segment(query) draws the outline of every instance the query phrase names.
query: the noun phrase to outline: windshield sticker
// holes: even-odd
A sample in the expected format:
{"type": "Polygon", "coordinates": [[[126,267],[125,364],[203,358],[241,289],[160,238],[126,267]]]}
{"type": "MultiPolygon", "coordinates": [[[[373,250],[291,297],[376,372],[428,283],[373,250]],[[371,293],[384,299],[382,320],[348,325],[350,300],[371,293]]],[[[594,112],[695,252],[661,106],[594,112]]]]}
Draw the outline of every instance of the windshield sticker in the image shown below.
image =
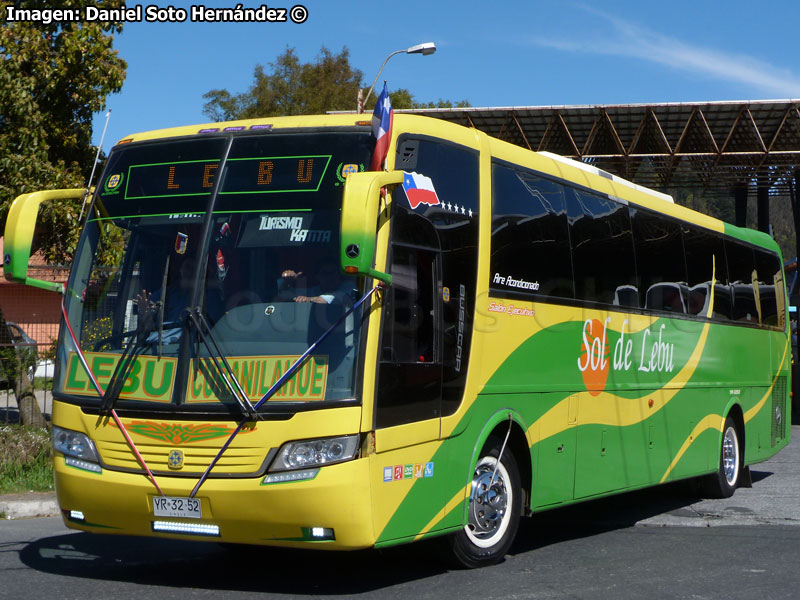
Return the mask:
{"type": "Polygon", "coordinates": [[[430,206],[440,205],[440,201],[435,190],[432,180],[428,177],[412,172],[411,173],[405,172],[403,182],[403,188],[406,194],[409,204],[415,211],[421,203],[430,206]]]}
{"type": "MultiPolygon", "coordinates": [[[[300,356],[251,356],[247,357],[225,357],[251,403],[260,400],[272,386],[296,361],[300,356]]],[[[269,401],[297,402],[324,400],[328,373],[328,358],[324,356],[312,356],[305,363],[275,394],[269,401]]],[[[194,363],[198,367],[190,369],[186,403],[203,403],[216,402],[229,396],[228,388],[210,361],[202,360],[194,363]]]]}
{"type": "Polygon", "coordinates": [[[118,192],[124,176],[120,173],[116,173],[108,177],[104,186],[104,193],[110,194],[118,192]]]}
{"type": "MultiPolygon", "coordinates": [[[[176,358],[149,356],[140,356],[136,360],[123,386],[119,398],[125,400],[137,400],[157,402],[171,402],[177,362],[176,358]]],[[[80,361],[76,352],[69,352],[66,378],[62,390],[66,394],[94,397],[99,397],[80,361]]],[[[120,358],[120,354],[84,352],[86,359],[101,388],[105,390],[120,358]]]]}
{"type": "Polygon", "coordinates": [[[239,242],[239,247],[289,246],[308,245],[327,245],[334,244],[338,238],[338,214],[333,211],[304,212],[298,216],[297,212],[262,214],[250,219],[245,223],[243,233],[239,242]]]}
{"type": "Polygon", "coordinates": [[[338,181],[334,184],[337,186],[343,185],[346,180],[347,176],[353,173],[361,172],[365,171],[365,164],[352,164],[339,163],[336,169],[336,177],[338,181]]]}
{"type": "Polygon", "coordinates": [[[175,243],[175,252],[182,255],[185,254],[187,249],[188,243],[188,235],[183,233],[178,232],[175,243]]]}

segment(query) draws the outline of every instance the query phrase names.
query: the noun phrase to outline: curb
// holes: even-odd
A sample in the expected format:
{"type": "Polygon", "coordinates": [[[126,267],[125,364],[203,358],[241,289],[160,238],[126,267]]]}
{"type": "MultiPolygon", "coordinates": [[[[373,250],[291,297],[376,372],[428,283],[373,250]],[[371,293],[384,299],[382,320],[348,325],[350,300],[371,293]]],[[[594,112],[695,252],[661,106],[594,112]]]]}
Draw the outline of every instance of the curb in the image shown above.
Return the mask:
{"type": "Polygon", "coordinates": [[[29,493],[27,494],[15,494],[0,496],[0,514],[4,515],[4,519],[19,519],[39,517],[58,516],[60,512],[54,493],[29,493]]]}

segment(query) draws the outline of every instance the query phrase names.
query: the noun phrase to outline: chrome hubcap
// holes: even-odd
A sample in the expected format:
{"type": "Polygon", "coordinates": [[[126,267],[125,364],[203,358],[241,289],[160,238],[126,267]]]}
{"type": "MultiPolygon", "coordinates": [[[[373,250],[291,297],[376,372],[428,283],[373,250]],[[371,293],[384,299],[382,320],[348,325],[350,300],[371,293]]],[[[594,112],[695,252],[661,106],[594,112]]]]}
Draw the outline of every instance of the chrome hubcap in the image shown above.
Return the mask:
{"type": "Polygon", "coordinates": [[[735,430],[730,426],[725,432],[722,445],[722,452],[723,470],[727,483],[732,486],[735,485],[738,476],[739,468],[739,456],[738,441],[735,430]]]}
{"type": "Polygon", "coordinates": [[[508,476],[504,467],[500,463],[495,474],[496,458],[485,457],[477,466],[473,480],[469,504],[468,523],[466,529],[468,534],[476,544],[483,546],[493,544],[495,536],[502,536],[507,526],[507,514],[510,497],[509,491],[507,486],[508,476]]]}

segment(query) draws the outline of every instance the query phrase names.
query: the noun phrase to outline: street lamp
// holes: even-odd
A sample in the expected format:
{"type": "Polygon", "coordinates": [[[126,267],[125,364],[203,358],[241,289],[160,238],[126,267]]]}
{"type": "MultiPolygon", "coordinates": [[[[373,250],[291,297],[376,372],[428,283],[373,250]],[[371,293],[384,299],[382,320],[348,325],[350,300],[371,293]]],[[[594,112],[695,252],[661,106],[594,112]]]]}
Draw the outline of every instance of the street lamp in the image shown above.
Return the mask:
{"type": "Polygon", "coordinates": [[[363,109],[377,82],[383,69],[390,58],[395,55],[401,53],[429,55],[435,53],[436,49],[435,43],[431,42],[426,42],[412,46],[406,49],[394,51],[387,56],[382,65],[366,96],[362,98],[362,90],[359,88],[358,111],[359,113],[363,113],[363,109]]]}

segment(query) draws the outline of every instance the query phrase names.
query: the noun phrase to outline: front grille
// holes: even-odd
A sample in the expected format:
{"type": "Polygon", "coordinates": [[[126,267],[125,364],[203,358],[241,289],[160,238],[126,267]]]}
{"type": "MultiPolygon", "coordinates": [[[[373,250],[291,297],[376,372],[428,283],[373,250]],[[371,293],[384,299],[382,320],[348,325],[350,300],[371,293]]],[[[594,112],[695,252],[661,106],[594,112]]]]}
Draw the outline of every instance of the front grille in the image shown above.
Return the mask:
{"type": "MultiPolygon", "coordinates": [[[[139,443],[137,448],[150,469],[154,472],[166,475],[183,476],[199,476],[204,472],[218,452],[221,444],[213,446],[196,444],[176,446],[139,443]],[[172,450],[180,450],[183,454],[182,468],[178,469],[170,468],[169,457],[172,450]]],[[[262,447],[245,447],[235,446],[227,449],[215,466],[211,477],[232,476],[244,477],[261,475],[264,469],[267,450],[262,447]]],[[[100,440],[95,442],[104,467],[115,470],[142,472],[141,467],[130,448],[124,440],[116,441],[106,441],[100,440]]]]}

